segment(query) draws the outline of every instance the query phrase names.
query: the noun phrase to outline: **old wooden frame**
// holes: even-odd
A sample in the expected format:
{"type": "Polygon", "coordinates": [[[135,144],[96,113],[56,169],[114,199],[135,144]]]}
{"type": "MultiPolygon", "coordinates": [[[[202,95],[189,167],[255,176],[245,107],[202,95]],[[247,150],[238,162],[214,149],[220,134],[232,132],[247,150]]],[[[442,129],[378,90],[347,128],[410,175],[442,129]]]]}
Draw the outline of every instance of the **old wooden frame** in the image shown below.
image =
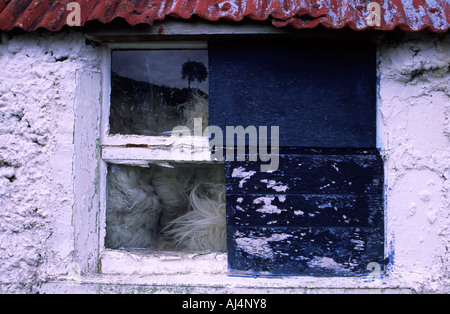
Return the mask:
{"type": "Polygon", "coordinates": [[[151,164],[170,166],[169,163],[212,163],[208,138],[200,137],[175,137],[124,135],[109,135],[111,61],[111,50],[116,49],[140,49],[144,50],[157,49],[207,49],[207,43],[199,41],[188,42],[182,41],[174,42],[130,43],[108,44],[103,46],[103,91],[100,147],[101,151],[100,172],[99,176],[100,184],[99,249],[98,271],[104,274],[176,274],[183,273],[212,274],[225,273],[227,269],[226,253],[207,253],[162,252],[139,250],[114,250],[105,248],[107,192],[106,178],[107,174],[107,164],[129,165],[147,167],[151,164]]]}

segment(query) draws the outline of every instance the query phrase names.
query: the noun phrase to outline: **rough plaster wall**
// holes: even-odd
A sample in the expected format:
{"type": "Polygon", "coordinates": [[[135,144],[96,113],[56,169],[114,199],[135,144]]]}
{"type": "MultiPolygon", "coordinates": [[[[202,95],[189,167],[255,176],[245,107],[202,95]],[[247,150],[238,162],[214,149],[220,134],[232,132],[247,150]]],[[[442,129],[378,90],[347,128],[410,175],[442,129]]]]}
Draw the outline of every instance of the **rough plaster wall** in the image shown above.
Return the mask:
{"type": "Polygon", "coordinates": [[[409,282],[419,292],[450,292],[450,218],[450,35],[411,34],[399,41],[392,38],[384,41],[379,50],[379,73],[380,77],[379,94],[379,140],[386,156],[387,234],[387,246],[392,265],[393,274],[401,277],[409,282]]]}
{"type": "Polygon", "coordinates": [[[73,251],[73,238],[72,219],[74,199],[73,194],[73,172],[74,150],[73,144],[75,92],[76,88],[75,73],[77,69],[99,69],[99,51],[85,44],[85,38],[78,33],[41,34],[35,33],[10,38],[3,33],[0,48],[0,293],[11,292],[35,292],[40,282],[45,281],[49,274],[53,275],[65,272],[72,259],[73,251]]]}

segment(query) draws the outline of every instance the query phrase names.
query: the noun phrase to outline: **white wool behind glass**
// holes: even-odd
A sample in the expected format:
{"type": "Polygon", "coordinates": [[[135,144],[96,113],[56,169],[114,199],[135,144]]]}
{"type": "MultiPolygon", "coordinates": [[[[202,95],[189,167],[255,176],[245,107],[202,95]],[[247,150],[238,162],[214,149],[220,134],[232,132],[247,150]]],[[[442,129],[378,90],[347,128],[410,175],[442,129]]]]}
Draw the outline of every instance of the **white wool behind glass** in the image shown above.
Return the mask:
{"type": "MultiPolygon", "coordinates": [[[[224,172],[223,166],[213,165],[176,165],[170,168],[153,165],[148,168],[111,165],[108,177],[108,201],[106,223],[106,246],[110,248],[142,248],[162,250],[203,251],[226,251],[226,214],[224,172]]],[[[182,123],[192,130],[194,118],[202,118],[204,122],[208,121],[208,101],[207,96],[194,93],[189,101],[178,106],[177,110],[182,111],[182,123]]]]}

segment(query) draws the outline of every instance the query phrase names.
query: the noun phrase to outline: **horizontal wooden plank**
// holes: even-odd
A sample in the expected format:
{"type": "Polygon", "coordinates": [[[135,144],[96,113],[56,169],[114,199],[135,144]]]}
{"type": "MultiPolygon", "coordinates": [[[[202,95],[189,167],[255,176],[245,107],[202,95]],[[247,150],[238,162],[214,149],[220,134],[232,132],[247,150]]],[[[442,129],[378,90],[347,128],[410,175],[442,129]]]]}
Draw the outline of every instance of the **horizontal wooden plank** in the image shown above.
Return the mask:
{"type": "Polygon", "coordinates": [[[231,272],[238,274],[257,275],[297,275],[320,276],[349,276],[366,275],[371,272],[367,269],[370,263],[377,263],[383,266],[384,258],[383,228],[300,228],[296,227],[262,228],[228,227],[228,261],[231,272]]]}
{"type": "Polygon", "coordinates": [[[209,47],[209,65],[210,109],[209,114],[210,124],[219,126],[223,129],[227,126],[276,126],[280,126],[280,147],[376,147],[376,50],[374,45],[366,42],[345,43],[336,41],[248,41],[210,42],[209,47]]]}
{"type": "Polygon", "coordinates": [[[229,195],[252,194],[343,194],[354,194],[361,195],[374,194],[378,195],[382,192],[384,183],[383,163],[378,151],[374,150],[364,154],[354,154],[350,153],[338,155],[334,152],[325,150],[312,154],[285,154],[279,156],[279,169],[272,173],[265,173],[260,171],[261,162],[239,161],[226,161],[226,175],[227,191],[229,195]]]}
{"type": "Polygon", "coordinates": [[[254,194],[250,195],[227,195],[228,226],[262,226],[279,227],[283,226],[296,227],[382,227],[384,212],[382,195],[357,196],[353,195],[294,195],[290,194],[280,195],[267,195],[254,194]]]}
{"type": "Polygon", "coordinates": [[[227,272],[227,257],[225,253],[204,253],[171,252],[159,251],[137,250],[112,250],[106,249],[100,254],[101,264],[101,274],[112,274],[131,275],[139,273],[141,275],[156,275],[163,274],[170,275],[182,273],[187,274],[218,274],[227,272]]]}
{"type": "Polygon", "coordinates": [[[199,137],[168,136],[166,137],[127,135],[112,135],[105,138],[102,143],[102,158],[107,162],[121,164],[148,164],[148,162],[161,161],[196,162],[212,162],[210,146],[209,145],[209,138],[199,137]]]}

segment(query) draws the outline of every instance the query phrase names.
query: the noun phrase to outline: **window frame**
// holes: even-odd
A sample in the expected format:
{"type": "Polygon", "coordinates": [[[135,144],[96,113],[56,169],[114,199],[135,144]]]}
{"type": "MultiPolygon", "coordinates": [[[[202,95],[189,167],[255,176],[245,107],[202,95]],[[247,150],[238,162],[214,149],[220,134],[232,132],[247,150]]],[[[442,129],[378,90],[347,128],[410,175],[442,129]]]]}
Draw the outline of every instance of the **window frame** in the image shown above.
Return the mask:
{"type": "Polygon", "coordinates": [[[161,162],[165,162],[170,160],[188,162],[210,162],[209,149],[209,145],[207,139],[197,139],[193,137],[189,139],[195,146],[201,149],[202,154],[194,154],[190,151],[183,151],[178,159],[169,158],[171,151],[167,148],[178,147],[182,147],[187,143],[182,139],[175,140],[171,137],[157,136],[129,135],[109,135],[109,129],[110,107],[111,83],[111,52],[116,49],[139,50],[152,50],[165,49],[169,50],[190,49],[207,49],[207,41],[195,41],[189,42],[183,41],[181,42],[145,43],[131,43],[109,44],[104,46],[103,83],[103,92],[101,130],[102,159],[111,163],[147,166],[149,161],[156,163],[161,162]],[[144,146],[149,149],[144,151],[138,146],[144,146]],[[124,155],[135,155],[132,159],[124,155]],[[145,153],[141,156],[136,156],[143,153],[145,153]],[[125,147],[127,145],[135,147],[125,147]]]}
{"type": "MultiPolygon", "coordinates": [[[[178,252],[163,252],[169,254],[158,254],[162,252],[151,251],[145,253],[158,253],[143,255],[143,251],[126,251],[105,249],[104,245],[106,208],[107,189],[106,185],[107,163],[102,157],[101,148],[104,140],[109,122],[110,89],[111,69],[111,50],[116,49],[150,49],[154,46],[164,50],[168,42],[156,42],[134,43],[122,42],[124,43],[103,44],[101,82],[101,91],[98,99],[102,106],[95,111],[102,111],[90,119],[96,119],[99,126],[99,134],[96,142],[97,146],[95,163],[98,164],[98,177],[90,185],[99,199],[98,208],[95,213],[80,213],[80,210],[85,210],[79,204],[76,216],[87,217],[92,220],[96,219],[96,224],[89,227],[90,235],[82,235],[87,228],[75,226],[75,239],[81,246],[76,244],[77,258],[82,263],[87,265],[88,272],[94,272],[105,275],[114,274],[131,274],[135,275],[172,274],[219,274],[226,275],[230,274],[227,266],[227,253],[211,254],[201,253],[197,254],[178,252]],[[88,247],[90,252],[80,253],[80,248],[83,244],[84,238],[90,239],[95,236],[97,242],[88,247]],[[202,263],[209,261],[214,261],[212,270],[197,266],[200,257],[202,263]],[[182,272],[175,264],[182,265],[182,272]],[[161,262],[166,266],[160,268],[161,262]],[[77,239],[81,235],[82,241],[77,239]],[[95,267],[93,261],[96,261],[95,267]]],[[[175,49],[182,49],[187,46],[179,47],[180,43],[191,43],[186,41],[174,41],[169,43],[175,49]]],[[[379,142],[380,130],[377,124],[377,146],[380,150],[379,142]]],[[[127,139],[113,136],[109,138],[118,141],[127,139]]],[[[155,158],[151,163],[157,163],[162,161],[155,158]]],[[[202,40],[195,38],[192,42],[197,43],[202,40]]],[[[77,98],[83,92],[77,91],[77,98]]],[[[139,166],[140,161],[136,161],[135,165],[139,166]]],[[[138,139],[150,138],[145,136],[138,139]]],[[[120,164],[117,159],[113,162],[120,164]]],[[[378,112],[377,123],[380,117],[378,112]]],[[[127,165],[130,160],[124,161],[127,165]]],[[[82,152],[79,148],[78,152],[82,152]]]]}
{"type": "Polygon", "coordinates": [[[197,163],[206,164],[219,162],[211,160],[211,152],[208,138],[183,137],[174,139],[173,137],[133,135],[110,135],[109,130],[111,83],[111,59],[112,51],[116,49],[137,50],[147,50],[168,49],[172,50],[187,49],[207,49],[208,45],[206,40],[197,40],[193,41],[178,41],[134,43],[111,43],[102,45],[102,93],[99,148],[100,152],[99,161],[100,208],[99,215],[99,238],[98,271],[102,274],[128,274],[151,275],[162,274],[166,275],[177,274],[228,274],[227,252],[193,252],[141,250],[120,250],[105,248],[107,195],[107,178],[108,164],[114,164],[146,167],[150,164],[183,163],[197,163]],[[177,149],[176,159],[172,154],[173,149],[177,149]],[[187,149],[186,144],[192,148],[187,149]]]}

